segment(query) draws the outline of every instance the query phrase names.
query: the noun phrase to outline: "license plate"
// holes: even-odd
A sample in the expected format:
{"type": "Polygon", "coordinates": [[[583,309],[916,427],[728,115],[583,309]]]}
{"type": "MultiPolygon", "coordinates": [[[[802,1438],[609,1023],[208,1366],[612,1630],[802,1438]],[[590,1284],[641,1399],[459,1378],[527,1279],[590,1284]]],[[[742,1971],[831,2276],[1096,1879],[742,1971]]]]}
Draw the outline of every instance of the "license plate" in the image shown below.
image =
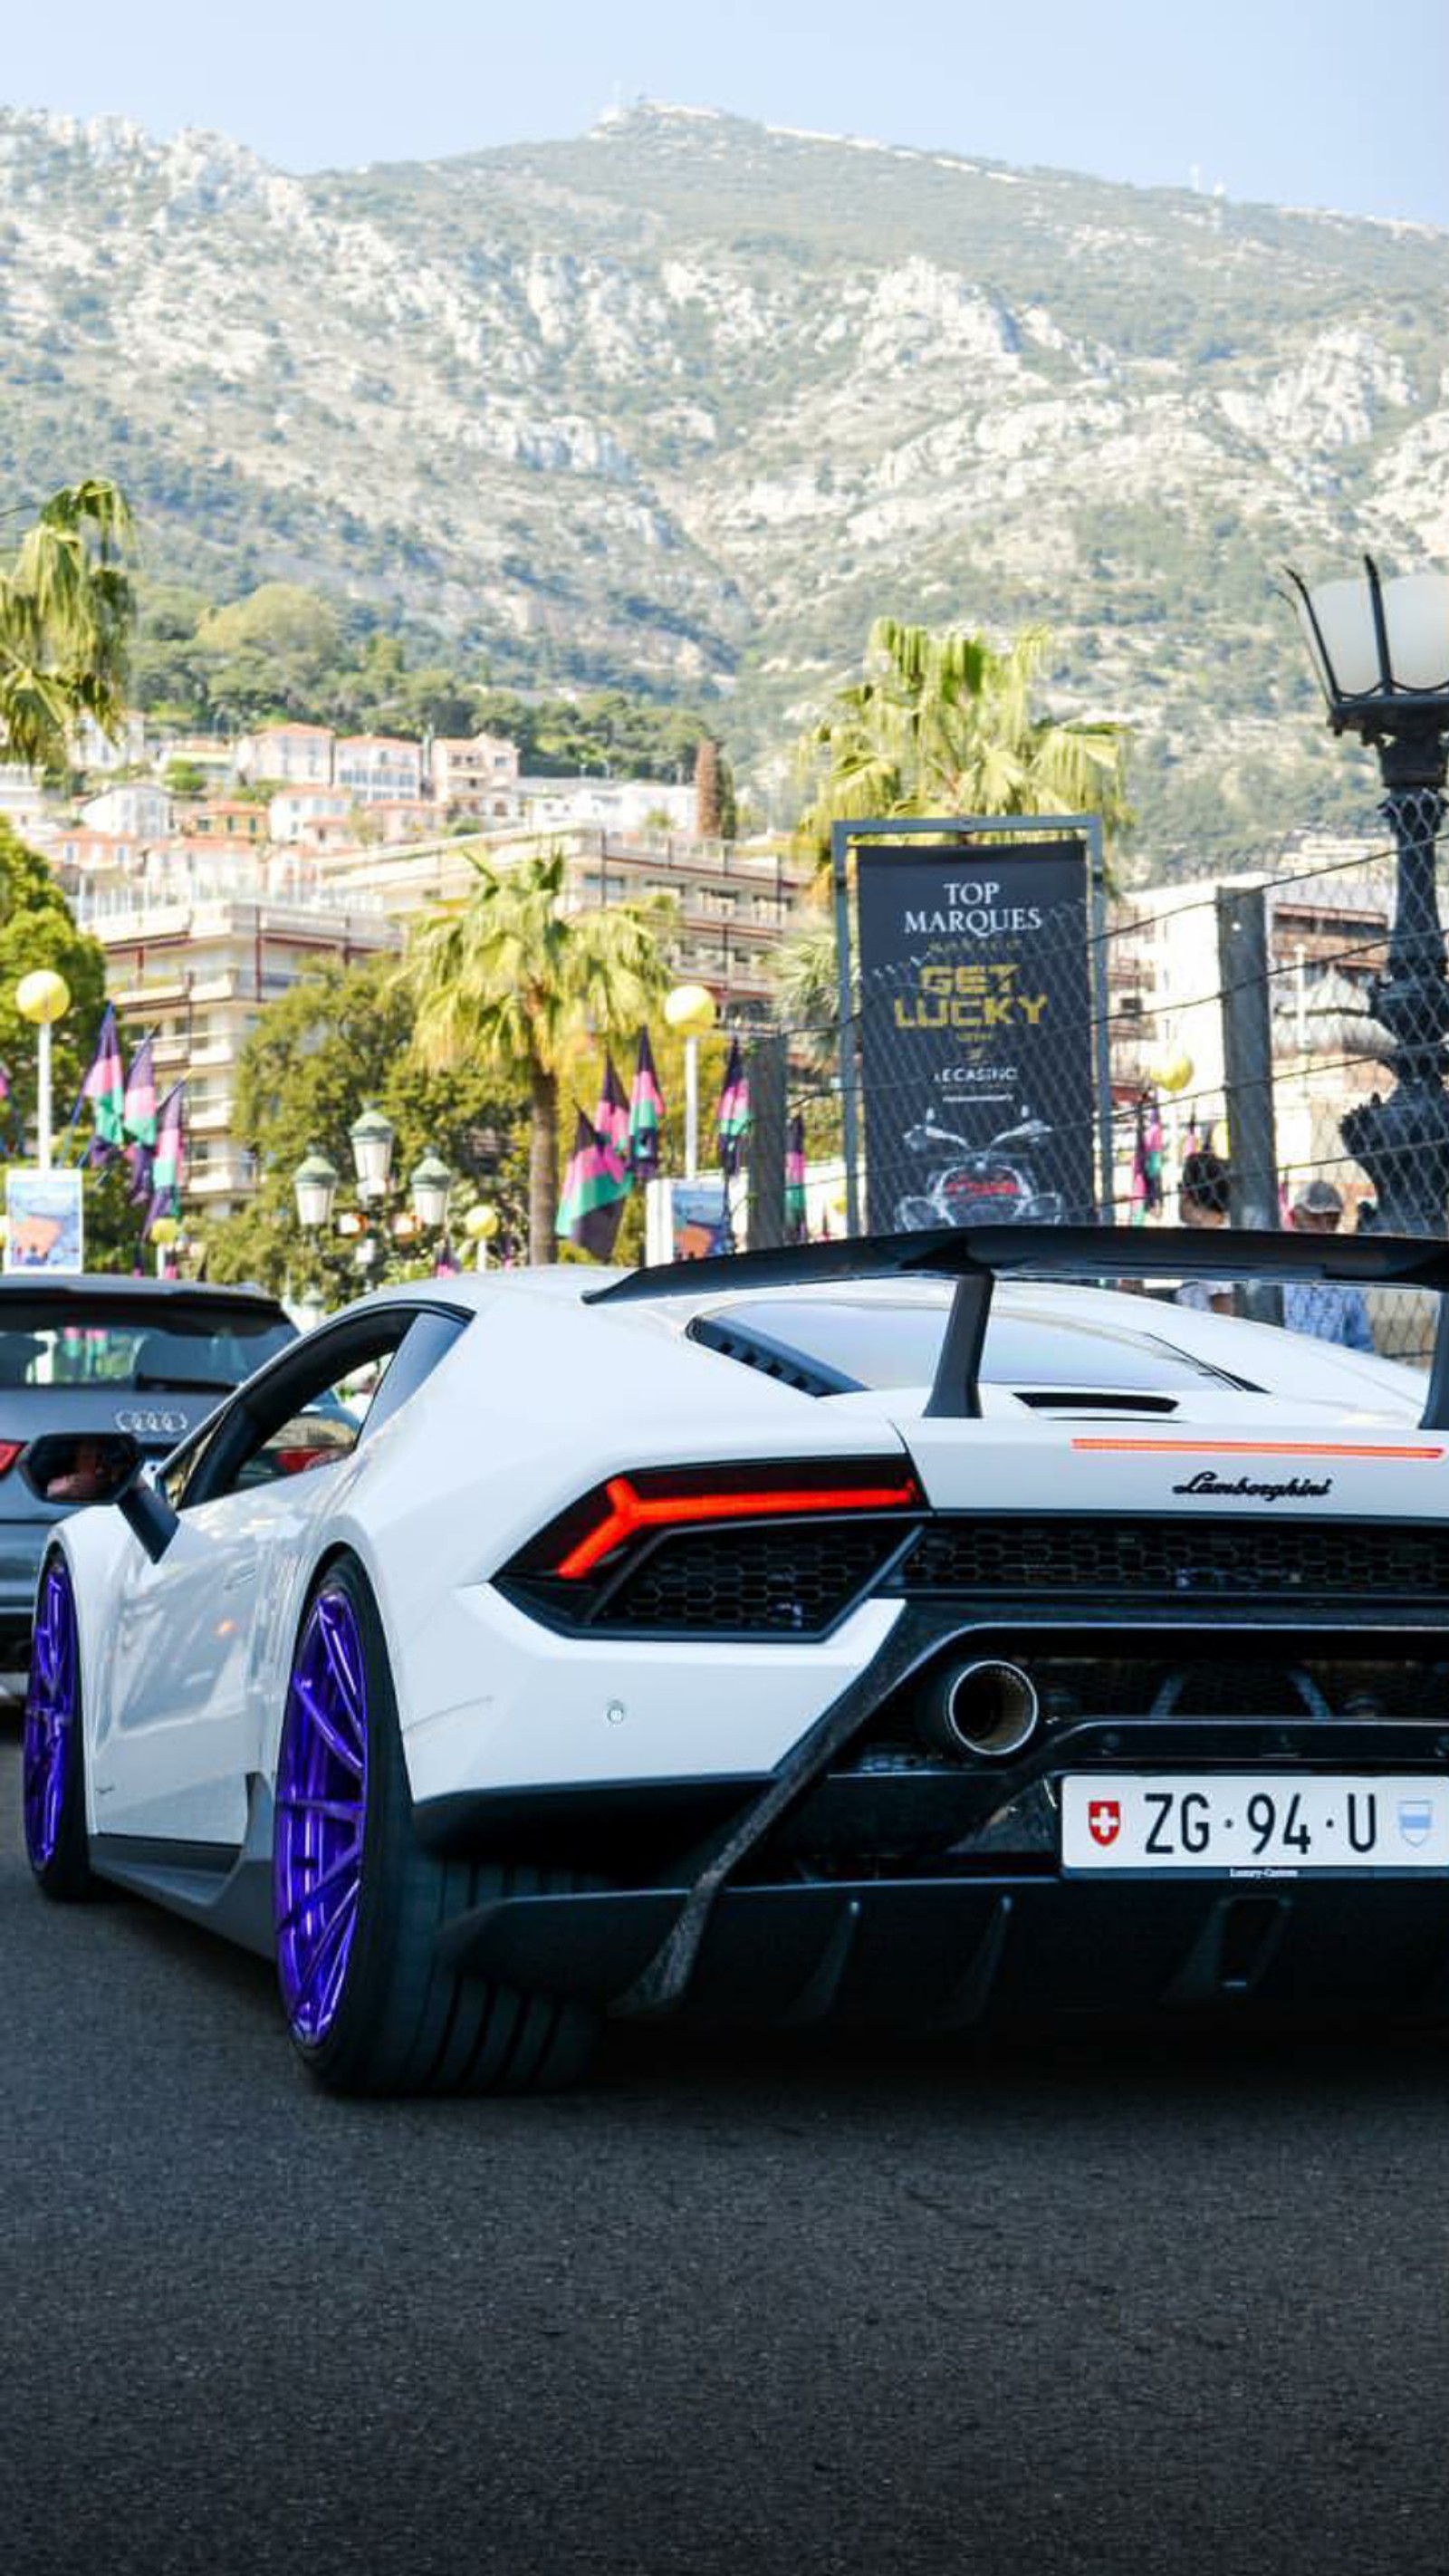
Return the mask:
{"type": "Polygon", "coordinates": [[[1065,1872],[1204,1873],[1236,1877],[1295,1876],[1316,1873],[1449,1871],[1449,1781],[1442,1777],[1311,1776],[1252,1772],[1232,1775],[1069,1775],[1061,1783],[1062,1865],[1065,1872]]]}

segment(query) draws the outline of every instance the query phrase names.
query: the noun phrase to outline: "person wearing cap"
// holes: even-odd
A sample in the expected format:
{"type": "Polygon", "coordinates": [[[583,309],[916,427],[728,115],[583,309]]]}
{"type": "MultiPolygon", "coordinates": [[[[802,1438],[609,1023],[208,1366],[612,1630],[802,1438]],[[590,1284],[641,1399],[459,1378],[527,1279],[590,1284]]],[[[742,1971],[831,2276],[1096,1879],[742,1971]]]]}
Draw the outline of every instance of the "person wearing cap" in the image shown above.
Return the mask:
{"type": "MultiPolygon", "coordinates": [[[[1354,1286],[1317,1282],[1287,1284],[1283,1293],[1283,1317],[1286,1328],[1363,1353],[1372,1353],[1375,1346],[1364,1292],[1354,1286]]],[[[1309,1234],[1334,1235],[1343,1219],[1343,1199],[1335,1185],[1316,1177],[1299,1186],[1289,1206],[1292,1229],[1309,1234]]]]}

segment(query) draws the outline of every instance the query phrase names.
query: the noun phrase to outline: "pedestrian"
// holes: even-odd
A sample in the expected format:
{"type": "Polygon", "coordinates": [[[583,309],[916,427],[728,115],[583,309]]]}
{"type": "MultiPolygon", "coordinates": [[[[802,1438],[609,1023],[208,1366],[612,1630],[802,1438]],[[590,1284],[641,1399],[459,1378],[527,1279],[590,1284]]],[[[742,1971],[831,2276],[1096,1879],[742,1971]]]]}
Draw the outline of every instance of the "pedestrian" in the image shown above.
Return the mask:
{"type": "MultiPolygon", "coordinates": [[[[1375,1347],[1366,1299],[1359,1287],[1313,1281],[1292,1283],[1284,1287],[1283,1322],[1291,1330],[1360,1352],[1372,1353],[1375,1347]]],[[[1331,1237],[1339,1231],[1343,1214],[1343,1197],[1332,1183],[1317,1177],[1298,1187],[1289,1206],[1292,1231],[1331,1237]]]]}
{"type": "MultiPolygon", "coordinates": [[[[1186,1154],[1180,1170],[1179,1211],[1182,1223],[1192,1229],[1218,1230],[1226,1227],[1229,1208],[1229,1166],[1210,1148],[1198,1148],[1186,1154]]],[[[1227,1282],[1197,1278],[1184,1281],[1176,1291],[1176,1302],[1196,1309],[1230,1316],[1234,1311],[1232,1288],[1227,1282]]]]}

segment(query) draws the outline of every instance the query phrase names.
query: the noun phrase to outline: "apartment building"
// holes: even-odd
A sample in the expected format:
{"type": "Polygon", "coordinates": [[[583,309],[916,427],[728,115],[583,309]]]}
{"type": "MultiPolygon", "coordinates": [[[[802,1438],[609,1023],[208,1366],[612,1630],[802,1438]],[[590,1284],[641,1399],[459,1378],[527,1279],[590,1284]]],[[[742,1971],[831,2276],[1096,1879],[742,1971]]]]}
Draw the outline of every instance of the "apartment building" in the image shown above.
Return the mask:
{"type": "Polygon", "coordinates": [[[141,842],[164,838],[172,829],[173,799],[169,792],[152,780],[139,779],[118,783],[81,805],[79,820],[93,831],[122,835],[141,842]]]}
{"type": "Polygon", "coordinates": [[[269,781],[286,786],[329,786],[332,782],[335,737],[332,728],[291,722],[266,726],[237,742],[235,763],[239,776],[254,781],[269,781]]]}
{"type": "Polygon", "coordinates": [[[368,849],[328,847],[311,837],[319,880],[336,898],[366,896],[396,921],[463,904],[475,883],[471,859],[482,851],[495,867],[557,845],[566,857],[566,900],[577,909],[665,894],[675,905],[675,920],[664,936],[665,953],[678,980],[702,982],[734,1019],[764,1017],[772,987],[772,954],[795,921],[812,873],[809,864],[775,848],[704,841],[685,834],[624,833],[574,828],[540,835],[518,833],[501,840],[440,839],[368,849]]]}
{"type": "Polygon", "coordinates": [[[78,896],[77,917],[106,951],[107,985],[131,1044],[154,1032],[158,1080],[165,1086],[185,1076],[189,1116],[187,1206],[226,1215],[243,1205],[258,1176],[234,1132],[236,1070],[241,1048],[266,1005],[325,961],[352,962],[399,947],[399,933],[364,896],[340,898],[329,891],[278,892],[259,868],[240,857],[223,868],[209,871],[204,862],[157,875],[153,884],[92,886],[78,896]]]}
{"type": "Polygon", "coordinates": [[[481,733],[469,739],[436,737],[431,746],[431,782],[434,801],[452,815],[475,815],[482,819],[507,822],[519,819],[519,756],[515,744],[504,738],[481,733]]]}
{"type": "Polygon", "coordinates": [[[423,794],[422,744],[401,738],[366,734],[337,738],[333,755],[332,784],[356,805],[374,805],[399,799],[418,800],[423,794]]]}
{"type": "Polygon", "coordinates": [[[349,801],[345,795],[330,787],[313,786],[282,789],[271,798],[266,812],[271,841],[283,845],[294,844],[300,840],[307,825],[321,819],[344,821],[350,813],[349,801]]]}

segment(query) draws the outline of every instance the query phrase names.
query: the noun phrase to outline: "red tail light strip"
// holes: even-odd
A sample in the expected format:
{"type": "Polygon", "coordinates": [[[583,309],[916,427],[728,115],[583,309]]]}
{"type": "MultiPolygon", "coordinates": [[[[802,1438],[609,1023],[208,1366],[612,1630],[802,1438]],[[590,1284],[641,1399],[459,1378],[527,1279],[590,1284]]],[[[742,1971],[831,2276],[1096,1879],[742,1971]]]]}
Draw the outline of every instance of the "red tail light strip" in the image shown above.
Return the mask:
{"type": "Polygon", "coordinates": [[[921,1493],[914,1476],[896,1484],[875,1486],[780,1488],[735,1492],[726,1491],[641,1496],[627,1477],[611,1478],[604,1489],[611,1509],[561,1561],[556,1572],[566,1580],[578,1580],[590,1573],[600,1560],[644,1529],[768,1515],[892,1509],[920,1503],[921,1493]]]}

